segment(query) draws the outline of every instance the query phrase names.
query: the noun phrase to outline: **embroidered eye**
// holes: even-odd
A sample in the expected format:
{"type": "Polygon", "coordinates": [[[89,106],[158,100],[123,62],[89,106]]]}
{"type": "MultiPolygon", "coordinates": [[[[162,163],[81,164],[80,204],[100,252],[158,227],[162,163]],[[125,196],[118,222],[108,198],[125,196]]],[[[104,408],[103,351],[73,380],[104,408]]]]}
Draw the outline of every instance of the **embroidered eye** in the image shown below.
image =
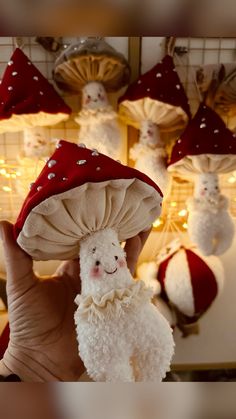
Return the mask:
{"type": "Polygon", "coordinates": [[[96,250],[96,248],[95,246],[92,250],[93,255],[94,254],[96,250]]]}
{"type": "Polygon", "coordinates": [[[114,245],[116,244],[112,243],[113,246],[116,246],[114,245]]]}
{"type": "Polygon", "coordinates": [[[207,188],[206,186],[204,189],[205,191],[209,189],[207,188]]]}
{"type": "Polygon", "coordinates": [[[87,99],[91,99],[91,96],[89,95],[87,95],[87,99]]]}
{"type": "Polygon", "coordinates": [[[99,266],[100,265],[100,261],[97,260],[95,263],[96,266],[99,266]]]}
{"type": "Polygon", "coordinates": [[[115,256],[115,260],[117,261],[118,260],[118,256],[115,256]]]}

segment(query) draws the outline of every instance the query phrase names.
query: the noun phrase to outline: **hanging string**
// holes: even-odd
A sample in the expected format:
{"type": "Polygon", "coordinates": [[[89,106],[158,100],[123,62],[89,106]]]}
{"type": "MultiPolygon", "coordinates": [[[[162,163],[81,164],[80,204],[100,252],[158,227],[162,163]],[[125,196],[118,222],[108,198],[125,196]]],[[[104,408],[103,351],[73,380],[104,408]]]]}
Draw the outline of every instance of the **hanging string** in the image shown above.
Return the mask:
{"type": "Polygon", "coordinates": [[[14,46],[17,48],[23,49],[25,44],[24,38],[22,37],[15,37],[13,38],[14,44],[14,46]]]}
{"type": "Polygon", "coordinates": [[[174,37],[166,37],[165,48],[165,54],[168,55],[172,56],[173,58],[175,46],[176,40],[176,38],[174,37]]]}

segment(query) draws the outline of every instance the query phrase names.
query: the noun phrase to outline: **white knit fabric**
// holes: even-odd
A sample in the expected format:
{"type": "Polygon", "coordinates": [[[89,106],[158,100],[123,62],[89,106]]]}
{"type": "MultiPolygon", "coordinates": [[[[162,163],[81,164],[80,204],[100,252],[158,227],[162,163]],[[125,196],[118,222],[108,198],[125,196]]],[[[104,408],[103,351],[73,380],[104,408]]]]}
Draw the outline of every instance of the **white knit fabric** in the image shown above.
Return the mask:
{"type": "Polygon", "coordinates": [[[121,242],[148,228],[161,213],[161,197],[155,189],[147,184],[137,179],[120,179],[97,183],[87,183],[64,193],[52,196],[35,207],[29,214],[19,235],[17,240],[20,246],[36,260],[47,260],[54,259],[63,260],[77,257],[79,253],[79,242],[84,236],[107,227],[111,227],[116,231],[121,242]]]}

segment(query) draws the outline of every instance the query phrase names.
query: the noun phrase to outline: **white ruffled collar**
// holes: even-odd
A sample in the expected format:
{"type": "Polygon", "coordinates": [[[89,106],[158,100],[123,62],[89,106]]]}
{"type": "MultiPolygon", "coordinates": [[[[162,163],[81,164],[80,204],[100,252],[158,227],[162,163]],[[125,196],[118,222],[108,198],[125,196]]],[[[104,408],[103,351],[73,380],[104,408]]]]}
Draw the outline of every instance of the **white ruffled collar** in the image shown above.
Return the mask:
{"type": "Polygon", "coordinates": [[[123,314],[127,313],[127,311],[136,309],[138,306],[151,299],[153,293],[151,289],[146,287],[143,281],[133,281],[135,282],[128,287],[119,289],[115,289],[101,296],[93,296],[91,295],[87,296],[77,295],[75,301],[78,306],[76,313],[76,315],[91,322],[106,320],[114,316],[119,317],[123,314]]]}

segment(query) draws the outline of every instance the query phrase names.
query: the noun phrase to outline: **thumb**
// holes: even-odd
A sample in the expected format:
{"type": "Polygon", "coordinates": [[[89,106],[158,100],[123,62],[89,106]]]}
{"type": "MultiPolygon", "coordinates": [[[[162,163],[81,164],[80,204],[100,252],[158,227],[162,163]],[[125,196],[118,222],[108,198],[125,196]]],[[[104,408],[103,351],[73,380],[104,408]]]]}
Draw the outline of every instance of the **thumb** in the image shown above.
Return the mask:
{"type": "Polygon", "coordinates": [[[33,271],[33,264],[32,260],[17,244],[13,234],[13,225],[6,221],[0,221],[0,236],[2,240],[3,246],[5,266],[6,271],[7,275],[7,281],[8,287],[14,284],[23,285],[29,287],[32,283],[34,278],[33,271]]]}

